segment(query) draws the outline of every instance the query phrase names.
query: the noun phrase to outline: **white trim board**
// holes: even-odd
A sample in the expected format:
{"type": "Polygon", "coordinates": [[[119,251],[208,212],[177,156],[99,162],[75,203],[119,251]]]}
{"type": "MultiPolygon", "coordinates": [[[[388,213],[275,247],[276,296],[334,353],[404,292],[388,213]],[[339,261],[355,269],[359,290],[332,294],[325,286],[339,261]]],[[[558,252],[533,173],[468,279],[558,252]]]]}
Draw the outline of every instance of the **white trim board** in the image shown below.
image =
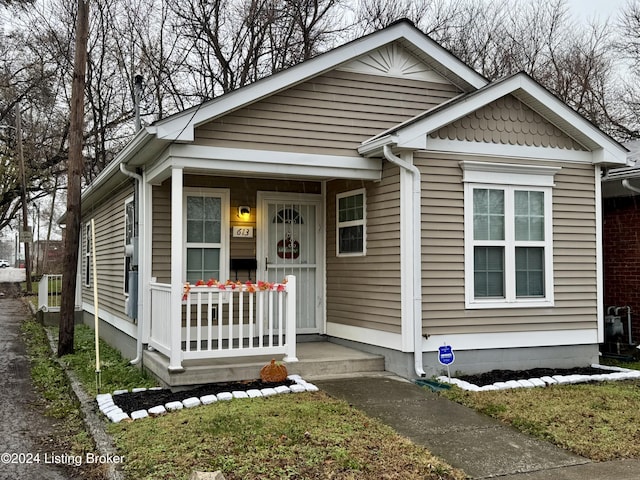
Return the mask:
{"type": "Polygon", "coordinates": [[[554,147],[545,147],[525,146],[497,143],[477,142],[462,140],[454,140],[426,137],[426,151],[439,152],[463,155],[467,155],[484,156],[494,158],[506,158],[521,159],[544,160],[573,163],[596,163],[596,155],[592,152],[565,149],[554,147]]]}
{"type": "Polygon", "coordinates": [[[339,156],[266,150],[241,149],[195,145],[172,145],[155,164],[148,169],[147,178],[150,183],[159,184],[170,176],[170,169],[174,167],[204,172],[211,171],[227,174],[232,173],[242,176],[249,174],[266,175],[277,177],[303,177],[329,179],[339,178],[380,181],[382,166],[382,159],[366,158],[354,156],[339,156]]]}
{"type": "Polygon", "coordinates": [[[331,322],[327,322],[327,335],[334,337],[361,343],[383,347],[399,351],[406,351],[402,349],[402,336],[399,334],[360,327],[345,325],[331,322]]]}
{"type": "Polygon", "coordinates": [[[454,350],[479,350],[538,347],[572,345],[586,345],[598,343],[598,335],[597,329],[534,331],[466,334],[432,335],[427,339],[423,340],[423,352],[437,352],[439,347],[445,344],[452,346],[454,350]]]}

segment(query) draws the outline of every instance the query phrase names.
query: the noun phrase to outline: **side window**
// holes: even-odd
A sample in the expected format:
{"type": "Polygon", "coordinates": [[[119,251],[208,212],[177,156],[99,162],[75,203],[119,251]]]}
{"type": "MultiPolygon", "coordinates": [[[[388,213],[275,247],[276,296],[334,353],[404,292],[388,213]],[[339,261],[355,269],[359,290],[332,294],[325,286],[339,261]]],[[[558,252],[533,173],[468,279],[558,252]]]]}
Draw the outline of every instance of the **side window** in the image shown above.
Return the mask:
{"type": "Polygon", "coordinates": [[[185,278],[187,282],[194,283],[199,280],[220,279],[227,274],[225,266],[228,262],[225,230],[227,226],[228,220],[224,213],[228,211],[228,192],[214,191],[205,191],[201,192],[187,192],[185,200],[185,238],[186,242],[185,263],[186,267],[185,278]]]}
{"type": "Polygon", "coordinates": [[[124,210],[125,215],[124,238],[125,251],[124,260],[124,293],[129,294],[129,272],[131,268],[133,249],[133,238],[135,235],[135,205],[132,197],[125,201],[124,210]]]}
{"type": "Polygon", "coordinates": [[[357,190],[343,193],[336,195],[336,251],[338,256],[361,256],[366,254],[366,192],[364,188],[357,190]]]}
{"type": "Polygon", "coordinates": [[[85,226],[85,243],[84,247],[85,255],[85,259],[84,283],[87,288],[91,285],[91,225],[89,221],[85,226]]]}

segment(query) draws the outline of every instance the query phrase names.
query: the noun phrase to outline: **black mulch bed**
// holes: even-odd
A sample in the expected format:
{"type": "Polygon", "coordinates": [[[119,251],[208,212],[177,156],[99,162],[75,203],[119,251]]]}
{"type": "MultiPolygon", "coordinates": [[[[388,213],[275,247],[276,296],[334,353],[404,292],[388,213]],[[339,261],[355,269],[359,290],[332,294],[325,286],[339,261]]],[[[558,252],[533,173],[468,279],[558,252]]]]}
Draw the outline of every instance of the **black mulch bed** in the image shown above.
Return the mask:
{"type": "Polygon", "coordinates": [[[561,369],[539,368],[518,371],[514,370],[495,370],[482,374],[458,376],[456,378],[481,387],[498,382],[506,382],[512,380],[527,380],[531,378],[539,378],[544,376],[565,375],[597,375],[605,373],[612,373],[611,371],[589,367],[576,367],[578,368],[561,369]]]}
{"type": "Polygon", "coordinates": [[[296,383],[287,379],[286,381],[275,383],[264,382],[260,380],[248,380],[237,382],[228,382],[209,384],[197,387],[192,389],[173,392],[169,389],[155,390],[131,393],[126,393],[112,396],[114,403],[121,408],[124,412],[129,413],[140,410],[145,410],[174,401],[182,401],[188,398],[195,397],[199,398],[206,395],[216,395],[223,392],[244,391],[255,389],[272,388],[283,385],[288,387],[296,383]]]}

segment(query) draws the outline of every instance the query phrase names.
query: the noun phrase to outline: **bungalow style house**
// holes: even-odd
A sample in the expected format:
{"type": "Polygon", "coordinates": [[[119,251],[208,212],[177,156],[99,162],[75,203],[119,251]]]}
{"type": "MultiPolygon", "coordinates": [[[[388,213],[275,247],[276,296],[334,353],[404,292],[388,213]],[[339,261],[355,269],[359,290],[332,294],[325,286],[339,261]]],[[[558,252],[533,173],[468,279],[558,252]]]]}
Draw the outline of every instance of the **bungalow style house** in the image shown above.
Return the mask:
{"type": "Polygon", "coordinates": [[[494,83],[487,80],[405,20],[142,129],[82,195],[83,237],[79,272],[85,321],[94,322],[91,224],[95,224],[98,306],[101,333],[127,355],[135,357],[169,384],[179,384],[189,370],[257,355],[277,355],[295,367],[298,352],[310,339],[383,356],[385,369],[408,378],[440,374],[439,347],[447,345],[455,352],[454,370],[472,374],[497,368],[568,367],[596,362],[604,328],[601,181],[602,169],[625,165],[628,151],[522,72],[494,83]]]}

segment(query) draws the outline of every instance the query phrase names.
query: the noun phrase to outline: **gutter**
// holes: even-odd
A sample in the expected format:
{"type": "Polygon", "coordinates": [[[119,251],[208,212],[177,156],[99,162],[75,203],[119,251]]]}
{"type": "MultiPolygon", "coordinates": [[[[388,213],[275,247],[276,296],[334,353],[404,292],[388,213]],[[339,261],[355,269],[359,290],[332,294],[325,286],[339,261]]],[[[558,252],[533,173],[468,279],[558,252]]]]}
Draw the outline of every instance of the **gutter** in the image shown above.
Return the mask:
{"type": "MultiPolygon", "coordinates": [[[[144,231],[144,226],[143,216],[139,214],[144,211],[144,195],[141,195],[142,183],[143,181],[142,176],[128,169],[124,163],[119,163],[119,170],[125,175],[136,180],[135,194],[134,196],[138,227],[138,238],[137,247],[139,250],[140,238],[140,232],[144,231]]],[[[143,277],[138,271],[138,297],[136,300],[138,303],[137,312],[138,310],[137,334],[136,345],[136,357],[129,362],[132,365],[137,365],[142,359],[142,351],[143,349],[142,338],[144,315],[141,314],[142,310],[140,300],[142,296],[143,281],[143,277]]],[[[138,253],[137,258],[140,258],[138,253]]]]}
{"type": "Polygon", "coordinates": [[[414,165],[404,161],[392,153],[391,149],[387,143],[383,148],[383,156],[390,162],[409,172],[412,178],[413,212],[413,222],[411,248],[413,258],[411,282],[412,288],[412,317],[414,329],[413,333],[414,347],[414,367],[416,374],[420,377],[426,377],[423,364],[422,339],[422,283],[421,273],[422,269],[421,252],[421,178],[419,169],[414,165]]]}

